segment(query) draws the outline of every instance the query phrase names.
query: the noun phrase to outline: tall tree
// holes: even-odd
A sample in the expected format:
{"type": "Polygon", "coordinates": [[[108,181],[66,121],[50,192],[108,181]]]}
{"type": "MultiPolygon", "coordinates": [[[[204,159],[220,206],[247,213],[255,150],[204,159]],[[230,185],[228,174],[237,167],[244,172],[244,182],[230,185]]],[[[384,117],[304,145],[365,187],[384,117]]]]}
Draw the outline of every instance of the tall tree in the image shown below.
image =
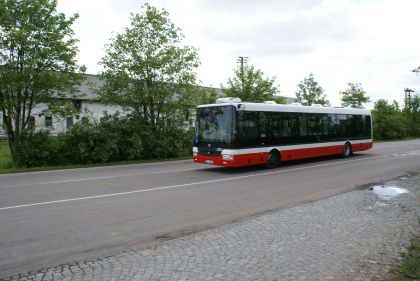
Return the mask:
{"type": "Polygon", "coordinates": [[[297,85],[298,89],[296,92],[296,97],[298,102],[304,105],[320,104],[324,106],[330,106],[330,102],[328,101],[323,89],[314,78],[313,73],[311,73],[308,78],[306,78],[297,85]]]}
{"type": "Polygon", "coordinates": [[[15,142],[22,131],[26,128],[36,106],[43,105],[50,114],[64,114],[63,104],[56,98],[63,97],[67,94],[76,92],[76,85],[80,84],[83,78],[84,67],[78,67],[75,60],[77,49],[73,31],[71,27],[78,15],[76,14],[66,20],[65,14],[56,12],[57,0],[0,0],[0,109],[3,115],[3,124],[5,125],[12,157],[15,155],[15,142]]]}
{"type": "Polygon", "coordinates": [[[389,104],[385,99],[379,99],[375,104],[372,111],[373,125],[373,134],[375,139],[391,139],[402,138],[406,136],[406,129],[403,115],[399,108],[398,103],[394,101],[393,104],[389,104]]]}
{"type": "Polygon", "coordinates": [[[142,13],[130,15],[131,25],[115,36],[106,47],[106,55],[100,60],[105,70],[98,76],[106,82],[99,93],[104,102],[118,104],[127,109],[132,110],[135,116],[141,118],[143,122],[153,130],[159,129],[169,122],[181,118],[184,114],[181,109],[187,110],[190,102],[191,88],[195,83],[196,76],[195,71],[199,64],[198,54],[195,48],[188,46],[182,46],[181,42],[184,37],[179,29],[169,20],[167,11],[158,9],[146,3],[142,7],[142,13]]]}
{"type": "Polygon", "coordinates": [[[192,90],[192,94],[191,105],[199,105],[215,103],[217,98],[217,93],[215,89],[214,88],[196,87],[192,90]]]}
{"type": "Polygon", "coordinates": [[[419,95],[418,93],[411,96],[405,100],[405,105],[403,111],[404,114],[406,118],[407,129],[410,135],[413,136],[420,136],[420,93],[419,95]]]}
{"type": "Polygon", "coordinates": [[[360,108],[364,108],[363,105],[365,103],[370,102],[370,98],[366,94],[361,84],[356,82],[357,83],[350,82],[349,84],[348,82],[348,87],[345,91],[341,92],[340,91],[341,99],[341,105],[345,107],[360,108]]]}
{"type": "Polygon", "coordinates": [[[264,73],[260,70],[256,69],[253,65],[241,65],[241,66],[234,70],[234,77],[228,79],[228,87],[224,91],[224,96],[239,97],[242,101],[255,102],[262,102],[275,99],[275,94],[279,92],[278,88],[274,85],[275,77],[269,78],[263,78],[264,73]]]}

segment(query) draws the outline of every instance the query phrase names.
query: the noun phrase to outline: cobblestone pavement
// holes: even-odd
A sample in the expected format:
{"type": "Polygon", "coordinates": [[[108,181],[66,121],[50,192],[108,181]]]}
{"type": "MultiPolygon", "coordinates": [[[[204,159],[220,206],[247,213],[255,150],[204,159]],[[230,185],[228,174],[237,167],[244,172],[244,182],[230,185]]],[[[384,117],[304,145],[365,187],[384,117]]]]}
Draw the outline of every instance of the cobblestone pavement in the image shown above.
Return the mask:
{"type": "Polygon", "coordinates": [[[140,250],[133,249],[119,254],[95,260],[72,263],[12,277],[4,280],[381,280],[386,277],[391,265],[395,263],[404,250],[413,234],[419,232],[420,174],[402,177],[383,184],[388,185],[396,185],[410,191],[389,200],[381,199],[368,188],[343,194],[301,206],[264,215],[237,223],[164,242],[152,248],[140,250]]]}

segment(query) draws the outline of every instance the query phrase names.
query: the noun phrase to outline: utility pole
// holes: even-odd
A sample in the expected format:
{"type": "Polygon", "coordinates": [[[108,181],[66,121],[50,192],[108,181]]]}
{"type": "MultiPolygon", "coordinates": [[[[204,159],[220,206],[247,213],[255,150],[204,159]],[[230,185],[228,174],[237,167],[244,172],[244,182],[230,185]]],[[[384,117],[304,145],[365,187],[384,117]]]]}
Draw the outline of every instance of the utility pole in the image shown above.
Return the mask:
{"type": "Polygon", "coordinates": [[[404,89],[405,95],[405,102],[406,106],[408,104],[408,109],[410,113],[411,110],[411,93],[415,91],[414,90],[407,88],[404,89]],[[407,102],[408,100],[408,103],[407,102]]]}
{"type": "Polygon", "coordinates": [[[244,63],[247,63],[248,59],[248,57],[239,56],[237,62],[240,63],[240,73],[242,92],[243,94],[244,88],[244,63]]]}
{"type": "Polygon", "coordinates": [[[418,76],[418,74],[420,71],[420,66],[416,68],[411,71],[416,73],[416,76],[418,76]]]}
{"type": "Polygon", "coordinates": [[[406,108],[408,112],[408,117],[410,134],[414,134],[413,133],[415,129],[415,125],[413,121],[413,115],[411,111],[412,110],[411,101],[411,93],[414,92],[412,89],[406,88],[404,89],[405,95],[405,102],[406,108]]]}

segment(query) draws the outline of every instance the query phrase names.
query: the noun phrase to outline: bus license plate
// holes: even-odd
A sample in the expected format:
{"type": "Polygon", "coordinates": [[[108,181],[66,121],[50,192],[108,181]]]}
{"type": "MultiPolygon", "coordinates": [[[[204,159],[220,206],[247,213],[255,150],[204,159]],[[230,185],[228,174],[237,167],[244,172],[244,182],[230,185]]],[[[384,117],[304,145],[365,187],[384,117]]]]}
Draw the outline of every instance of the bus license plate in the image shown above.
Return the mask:
{"type": "Polygon", "coordinates": [[[204,163],[207,164],[213,164],[213,160],[205,160],[204,163]]]}

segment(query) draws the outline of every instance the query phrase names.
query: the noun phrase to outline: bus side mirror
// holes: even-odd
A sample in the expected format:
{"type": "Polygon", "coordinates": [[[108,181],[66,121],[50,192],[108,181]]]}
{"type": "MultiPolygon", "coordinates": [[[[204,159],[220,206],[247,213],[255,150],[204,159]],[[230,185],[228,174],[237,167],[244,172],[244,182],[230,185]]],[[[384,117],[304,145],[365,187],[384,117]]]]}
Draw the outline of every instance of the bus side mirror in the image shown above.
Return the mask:
{"type": "Polygon", "coordinates": [[[245,112],[243,111],[238,111],[238,119],[241,120],[244,118],[245,112]]]}

